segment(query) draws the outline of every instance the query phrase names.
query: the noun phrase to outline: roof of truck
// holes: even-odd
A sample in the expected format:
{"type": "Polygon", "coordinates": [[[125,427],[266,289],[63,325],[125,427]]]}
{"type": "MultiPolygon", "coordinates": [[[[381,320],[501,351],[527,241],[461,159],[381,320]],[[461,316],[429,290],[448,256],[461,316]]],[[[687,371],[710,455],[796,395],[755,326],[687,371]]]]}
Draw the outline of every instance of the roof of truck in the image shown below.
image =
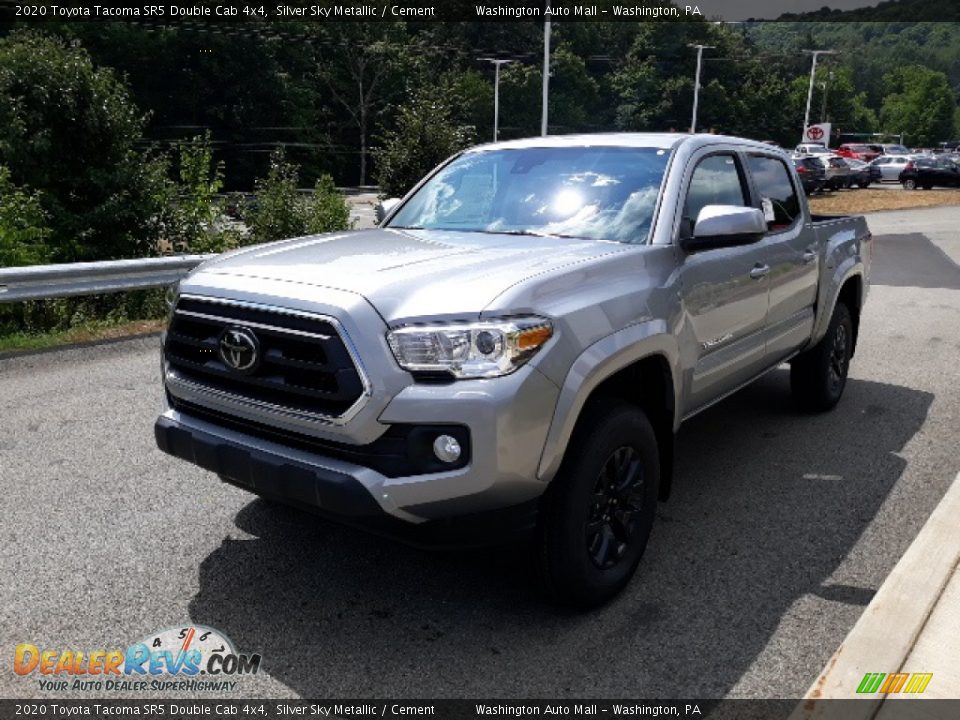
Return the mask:
{"type": "Polygon", "coordinates": [[[608,133],[553,135],[531,137],[485,144],[471,148],[467,151],[481,151],[543,147],[567,147],[590,146],[637,147],[670,149],[687,142],[698,145],[720,143],[730,143],[756,146],[769,150],[771,146],[758,141],[741,138],[711,134],[667,133],[637,133],[616,132],[608,133]]]}

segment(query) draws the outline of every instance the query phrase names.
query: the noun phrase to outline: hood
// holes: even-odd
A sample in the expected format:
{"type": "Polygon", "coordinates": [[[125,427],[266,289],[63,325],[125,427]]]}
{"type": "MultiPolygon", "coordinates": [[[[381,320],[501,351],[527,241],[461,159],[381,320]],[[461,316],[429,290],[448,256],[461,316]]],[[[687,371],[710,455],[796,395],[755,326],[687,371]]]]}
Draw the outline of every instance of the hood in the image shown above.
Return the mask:
{"type": "Polygon", "coordinates": [[[313,236],[263,245],[222,256],[202,265],[197,272],[276,280],[325,287],[359,294],[366,298],[388,322],[426,317],[460,316],[478,314],[505,290],[526,279],[612,253],[625,252],[632,246],[605,241],[448,231],[379,228],[313,236]]]}

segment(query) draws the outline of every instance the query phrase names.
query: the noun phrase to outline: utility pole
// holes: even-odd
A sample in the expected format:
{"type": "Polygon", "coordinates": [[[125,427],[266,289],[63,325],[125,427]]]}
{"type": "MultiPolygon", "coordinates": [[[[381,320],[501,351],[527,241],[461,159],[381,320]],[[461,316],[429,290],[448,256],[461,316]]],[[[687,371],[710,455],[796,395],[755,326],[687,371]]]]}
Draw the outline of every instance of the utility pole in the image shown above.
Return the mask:
{"type": "Polygon", "coordinates": [[[494,104],[494,116],[493,141],[496,142],[498,138],[499,99],[499,92],[500,70],[500,66],[514,61],[506,59],[484,58],[479,58],[495,65],[495,81],[494,104]]]}
{"type": "Polygon", "coordinates": [[[542,82],[542,107],[541,136],[546,136],[548,133],[548,113],[549,91],[550,63],[551,15],[551,9],[550,0],[545,3],[544,44],[543,75],[542,82]]]}
{"type": "Polygon", "coordinates": [[[716,46],[709,46],[701,44],[690,44],[687,46],[697,49],[697,57],[692,116],[690,130],[691,135],[696,133],[697,118],[699,95],[702,60],[702,54],[704,49],[714,49],[716,46]]]}
{"type": "Polygon", "coordinates": [[[809,117],[817,63],[819,55],[831,55],[837,52],[833,50],[806,50],[805,48],[804,53],[811,54],[813,58],[805,113],[803,126],[801,134],[801,143],[806,142],[806,131],[809,125],[809,117]]]}

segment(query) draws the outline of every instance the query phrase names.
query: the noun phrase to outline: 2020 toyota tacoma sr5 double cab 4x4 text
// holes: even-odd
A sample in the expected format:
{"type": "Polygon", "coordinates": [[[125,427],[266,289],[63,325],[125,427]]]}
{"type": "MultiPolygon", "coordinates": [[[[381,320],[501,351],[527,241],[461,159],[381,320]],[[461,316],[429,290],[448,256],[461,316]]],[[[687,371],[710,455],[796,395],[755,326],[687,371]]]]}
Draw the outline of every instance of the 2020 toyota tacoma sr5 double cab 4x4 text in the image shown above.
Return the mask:
{"type": "Polygon", "coordinates": [[[628,583],[648,542],[657,502],[669,494],[675,431],[683,421],[787,360],[796,403],[809,410],[828,410],[840,399],[855,346],[870,270],[872,238],[862,217],[812,218],[789,156],[766,144],[716,135],[613,134],[535,138],[476,147],[445,161],[401,201],[387,201],[380,227],[292,239],[228,253],[201,264],[172,291],[162,359],[167,406],[154,427],[159,447],[252,492],[360,525],[426,542],[471,542],[533,529],[545,587],[561,600],[589,606],[607,600],[628,583]]]}

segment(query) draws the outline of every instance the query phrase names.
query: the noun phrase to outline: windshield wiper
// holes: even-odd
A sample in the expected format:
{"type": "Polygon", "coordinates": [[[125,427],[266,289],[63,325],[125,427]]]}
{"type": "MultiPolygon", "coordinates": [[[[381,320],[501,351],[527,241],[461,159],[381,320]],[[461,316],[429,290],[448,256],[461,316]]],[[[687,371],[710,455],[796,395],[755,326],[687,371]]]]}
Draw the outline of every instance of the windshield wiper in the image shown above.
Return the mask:
{"type": "Polygon", "coordinates": [[[582,236],[578,236],[565,234],[542,232],[531,230],[492,230],[490,231],[482,231],[491,234],[501,234],[519,236],[531,236],[535,237],[548,238],[552,237],[556,238],[573,239],[589,239],[582,236]]]}
{"type": "Polygon", "coordinates": [[[579,236],[563,234],[542,232],[528,229],[511,229],[495,230],[475,228],[441,227],[408,226],[390,225],[385,229],[396,229],[419,230],[427,229],[444,232],[460,232],[499,235],[522,236],[547,238],[580,239],[590,239],[583,236],[579,236]]]}

